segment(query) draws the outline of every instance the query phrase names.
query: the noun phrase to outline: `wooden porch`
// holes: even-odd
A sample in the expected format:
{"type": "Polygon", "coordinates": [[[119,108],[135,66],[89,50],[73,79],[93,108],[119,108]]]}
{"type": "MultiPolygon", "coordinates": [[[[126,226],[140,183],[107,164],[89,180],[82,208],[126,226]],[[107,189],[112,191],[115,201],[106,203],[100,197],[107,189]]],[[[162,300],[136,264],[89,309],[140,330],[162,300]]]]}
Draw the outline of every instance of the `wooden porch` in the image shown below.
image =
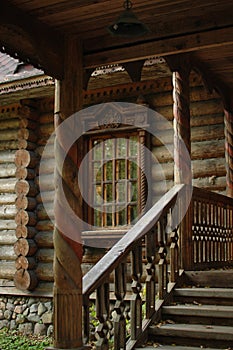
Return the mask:
{"type": "Polygon", "coordinates": [[[233,342],[232,304],[233,298],[232,294],[233,234],[232,230],[233,210],[232,200],[224,196],[194,188],[188,214],[192,217],[192,228],[181,235],[180,224],[175,226],[172,222],[172,213],[176,205],[181,205],[187,190],[186,185],[178,185],[173,188],[142,217],[134,227],[85,275],[83,280],[84,312],[84,337],[87,343],[94,340],[90,330],[90,305],[93,301],[92,292],[96,295],[96,317],[98,325],[96,329],[97,348],[104,349],[110,345],[117,349],[125,348],[130,349],[151,341],[156,343],[191,345],[218,348],[231,347],[233,342]],[[127,286],[130,282],[132,294],[129,299],[127,295],[127,286]],[[188,243],[182,246],[181,241],[188,243]]]}
{"type": "MultiPolygon", "coordinates": [[[[105,29],[122,9],[121,1],[93,0],[46,1],[30,0],[2,0],[0,7],[0,50],[40,68],[56,79],[54,114],[54,124],[56,129],[55,152],[56,163],[55,168],[56,187],[54,208],[55,224],[53,239],[55,251],[54,266],[54,349],[81,349],[86,343],[98,349],[130,349],[141,346],[149,341],[160,344],[179,344],[186,347],[190,345],[220,348],[233,347],[231,280],[231,270],[233,262],[233,114],[232,94],[233,84],[233,40],[232,1],[165,1],[135,1],[134,10],[150,28],[148,35],[141,38],[111,38],[105,29]],[[82,251],[81,236],[82,228],[74,224],[60,194],[64,188],[76,216],[83,218],[83,200],[77,182],[83,144],[74,145],[68,150],[64,165],[64,172],[59,166],[60,156],[66,150],[63,137],[59,130],[60,125],[84,106],[84,99],[90,78],[97,67],[105,69],[121,65],[133,83],[140,81],[144,60],[162,56],[171,71],[173,84],[174,155],[173,188],[163,196],[83,278],[81,269],[82,251]],[[192,187],[192,172],[190,159],[182,153],[182,142],[191,156],[190,94],[189,77],[192,70],[198,71],[202,76],[209,91],[216,91],[221,98],[224,113],[225,135],[226,196],[192,187]],[[192,305],[187,307],[183,304],[191,300],[192,305]],[[201,309],[200,304],[207,305],[201,309]],[[97,304],[92,305],[94,298],[97,304]]],[[[26,268],[20,268],[20,282],[32,289],[35,268],[28,264],[29,260],[26,251],[25,256],[26,268]]],[[[28,247],[31,237],[27,228],[27,223],[19,221],[19,241],[22,237],[28,247]]],[[[97,102],[106,102],[106,94],[99,93],[97,102]]],[[[28,203],[20,209],[20,214],[28,215],[28,203]]],[[[217,136],[220,131],[216,128],[217,136]]]]}

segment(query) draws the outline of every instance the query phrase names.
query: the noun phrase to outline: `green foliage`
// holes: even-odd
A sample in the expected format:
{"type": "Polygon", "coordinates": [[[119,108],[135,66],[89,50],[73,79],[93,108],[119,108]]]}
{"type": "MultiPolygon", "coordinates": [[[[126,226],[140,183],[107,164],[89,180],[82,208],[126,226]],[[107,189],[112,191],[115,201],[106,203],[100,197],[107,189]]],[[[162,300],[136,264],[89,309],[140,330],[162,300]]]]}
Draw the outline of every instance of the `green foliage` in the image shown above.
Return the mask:
{"type": "Polygon", "coordinates": [[[0,349],[9,350],[44,350],[44,348],[51,345],[52,343],[52,339],[44,336],[28,336],[20,335],[18,332],[14,331],[9,331],[5,329],[1,329],[3,330],[0,330],[0,349]]]}

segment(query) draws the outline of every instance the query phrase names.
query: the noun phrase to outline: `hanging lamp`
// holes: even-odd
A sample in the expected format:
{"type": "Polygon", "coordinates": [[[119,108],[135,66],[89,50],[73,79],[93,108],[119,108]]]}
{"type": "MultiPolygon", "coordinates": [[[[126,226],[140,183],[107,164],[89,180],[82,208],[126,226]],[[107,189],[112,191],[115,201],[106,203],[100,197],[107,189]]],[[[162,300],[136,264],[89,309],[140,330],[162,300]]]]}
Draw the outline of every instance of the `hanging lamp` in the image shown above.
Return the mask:
{"type": "Polygon", "coordinates": [[[114,23],[107,28],[110,33],[114,36],[125,37],[135,37],[144,35],[148,33],[149,31],[148,27],[138,19],[136,15],[133,12],[131,8],[132,8],[132,3],[130,0],[126,0],[123,5],[125,9],[114,23]]]}

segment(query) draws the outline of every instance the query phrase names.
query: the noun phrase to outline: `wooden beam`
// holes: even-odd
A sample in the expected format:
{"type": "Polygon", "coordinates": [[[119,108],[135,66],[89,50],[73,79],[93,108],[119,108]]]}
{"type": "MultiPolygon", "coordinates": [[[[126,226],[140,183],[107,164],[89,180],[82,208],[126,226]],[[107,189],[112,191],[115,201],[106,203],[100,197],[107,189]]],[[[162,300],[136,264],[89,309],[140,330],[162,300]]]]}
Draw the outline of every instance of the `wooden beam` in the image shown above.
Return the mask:
{"type": "Polygon", "coordinates": [[[104,65],[120,63],[141,60],[155,56],[165,56],[188,52],[192,52],[203,49],[207,49],[213,47],[222,47],[233,43],[233,26],[223,28],[189,34],[181,35],[174,37],[170,37],[162,39],[159,39],[133,45],[134,44],[110,50],[104,50],[100,52],[89,53],[84,55],[84,68],[92,68],[104,65]]]}
{"type": "Polygon", "coordinates": [[[23,61],[31,63],[37,67],[41,68],[49,75],[61,79],[63,76],[63,56],[64,48],[63,50],[64,42],[63,35],[57,32],[50,27],[30,15],[10,4],[5,0],[1,0],[0,7],[0,50],[4,51],[18,58],[18,57],[23,61]]]}

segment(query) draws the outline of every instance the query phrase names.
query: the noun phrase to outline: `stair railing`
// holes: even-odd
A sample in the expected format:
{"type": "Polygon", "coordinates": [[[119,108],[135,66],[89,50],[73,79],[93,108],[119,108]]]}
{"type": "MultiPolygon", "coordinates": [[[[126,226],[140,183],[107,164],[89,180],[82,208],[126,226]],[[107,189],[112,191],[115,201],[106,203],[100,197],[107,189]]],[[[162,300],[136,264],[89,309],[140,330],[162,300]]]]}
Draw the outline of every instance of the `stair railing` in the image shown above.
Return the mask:
{"type": "Polygon", "coordinates": [[[90,344],[94,340],[96,349],[106,349],[110,347],[116,349],[132,349],[144,335],[147,328],[152,322],[156,313],[156,299],[161,300],[165,298],[169,288],[169,282],[175,282],[179,273],[178,227],[171,229],[172,211],[181,192],[185,190],[185,185],[176,185],[161,198],[93,267],[83,278],[84,339],[90,344]]]}
{"type": "Polygon", "coordinates": [[[216,268],[226,266],[233,266],[233,199],[220,194],[219,194],[194,187],[193,191],[191,207],[192,209],[192,227],[191,238],[193,250],[189,252],[193,257],[193,269],[198,270],[202,270],[208,268],[216,268]]]}

